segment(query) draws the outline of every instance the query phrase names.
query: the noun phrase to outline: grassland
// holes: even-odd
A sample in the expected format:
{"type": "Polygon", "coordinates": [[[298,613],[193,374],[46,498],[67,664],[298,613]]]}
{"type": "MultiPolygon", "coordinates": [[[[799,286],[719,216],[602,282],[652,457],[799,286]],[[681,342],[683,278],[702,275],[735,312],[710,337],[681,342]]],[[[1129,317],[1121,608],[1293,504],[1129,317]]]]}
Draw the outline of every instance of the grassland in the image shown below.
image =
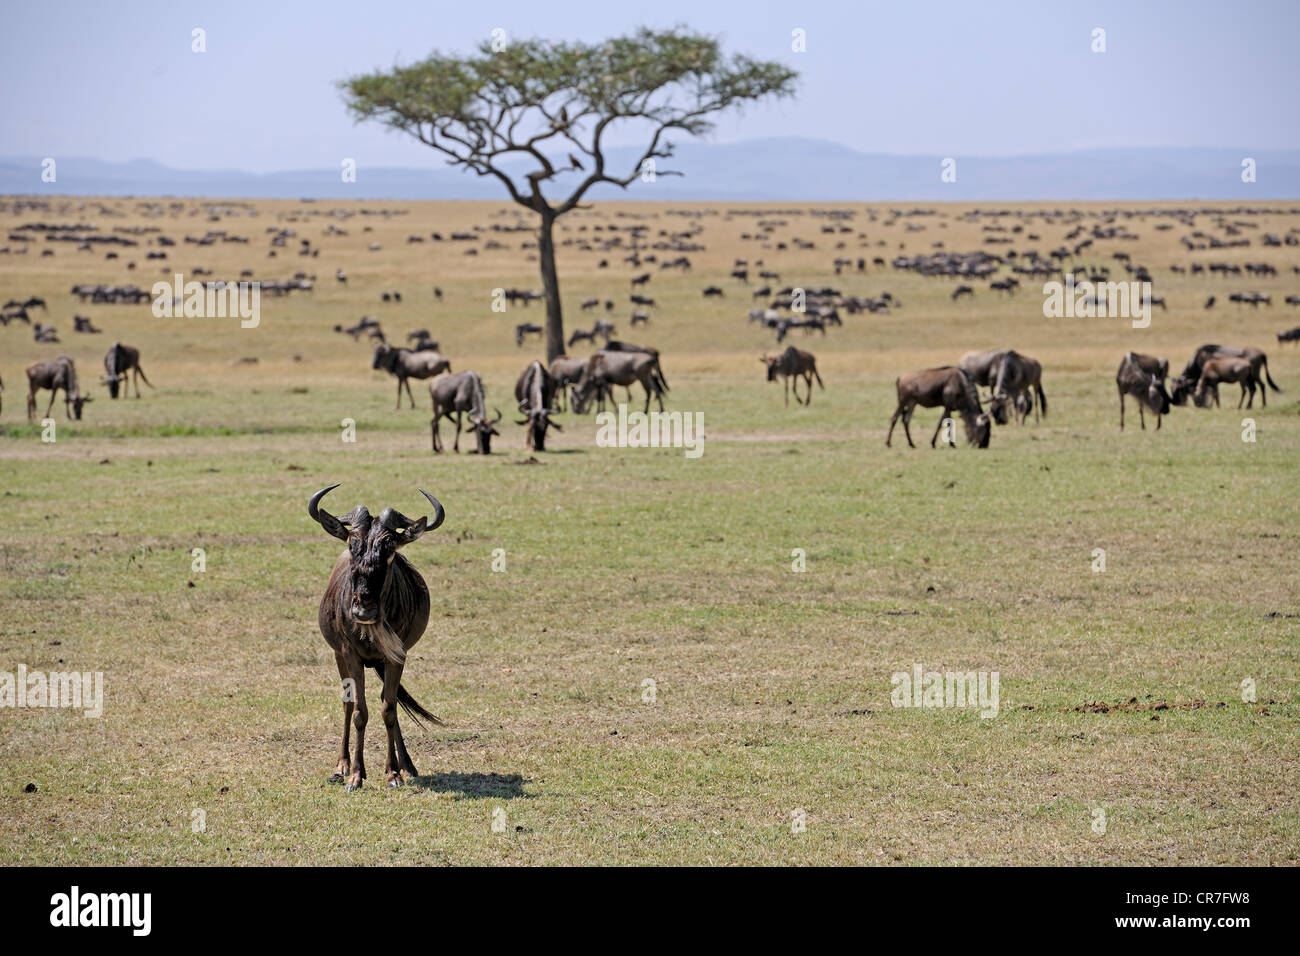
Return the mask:
{"type": "MultiPolygon", "coordinates": [[[[1150,266],[1170,307],[1142,331],[1119,319],[1045,320],[1037,291],[952,304],[953,283],[879,268],[835,277],[833,258],[984,248],[985,224],[957,205],[906,219],[858,204],[849,234],[824,234],[808,207],[768,206],[778,240],[812,239],[815,250],[761,248],[756,217],[675,204],[603,204],[568,218],[559,258],[569,328],[589,323],[581,298],[614,298],[621,335],[661,349],[673,409],[704,411],[706,453],[596,447],[594,420],[567,414],[549,452],[532,456],[509,417],[493,457],[430,454],[427,391],[414,384],[422,409],[395,411],[393,380],[370,369],[370,348],[330,329],[375,314],[394,338],[426,325],[454,363],[484,376],[490,402],[508,413],[514,377],[542,348],[513,344],[513,324],[541,320],[541,307],[492,312],[493,288],[538,286],[522,232],[491,235],[505,247],[405,239],[516,220],[504,204],[355,202],[345,208],[407,212],[331,218],[332,203],[178,204],[156,216],[135,200],[55,201],[47,208],[0,211],[6,234],[26,221],[157,227],[179,242],[165,263],[144,261],[145,244],[112,261],[65,243],[33,242],[27,255],[0,255],[0,297],[44,296],[64,344],[36,345],[25,325],[0,328],[0,669],[103,670],[107,695],[101,720],[61,710],[0,710],[0,864],[287,864],[850,863],[1293,864],[1300,860],[1297,555],[1300,543],[1300,360],[1272,337],[1300,320],[1280,300],[1300,290],[1296,247],[1261,248],[1258,235],[1295,229],[1294,206],[1241,219],[1252,247],[1190,253],[1152,216],[1125,221],[1140,239],[1098,241],[1080,262],[1112,265],[1115,250],[1150,266]],[[419,513],[419,485],[446,504],[447,523],[408,554],[427,578],[436,607],[405,683],[447,726],[406,735],[422,778],[398,791],[382,787],[382,724],[370,722],[368,787],[351,795],[328,783],[341,720],[332,658],[315,627],[316,606],[338,547],[305,516],[307,495],[337,480],[336,510],[358,503],[419,513]],[[989,450],[927,448],[938,412],[917,411],[918,450],[883,445],[899,372],[953,362],[966,350],[1008,344],[1041,359],[1051,414],[1036,426],[996,428],[989,450]],[[735,258],[762,259],[787,283],[897,296],[903,307],[794,344],[814,350],[827,386],[808,407],[786,407],[756,361],[773,337],[743,319],[750,295],[727,275],[735,258]],[[1261,345],[1284,392],[1252,411],[1175,409],[1161,430],[1118,429],[1114,369],[1128,349],[1168,356],[1174,368],[1205,341],[1261,345]],[[151,282],[202,266],[225,278],[316,273],[316,291],[263,302],[259,329],[220,319],[154,319],[146,306],[80,306],[67,292],[73,282],[151,282]],[[652,270],[653,324],[628,331],[624,253],[577,249],[637,221],[670,232],[701,223],[691,274],[652,270]],[[23,417],[24,365],[59,353],[73,356],[96,400],[50,444],[23,417]],[[891,674],[913,667],[999,672],[1000,713],[891,707],[891,674]],[[113,403],[94,378],[113,339],[138,346],[155,391],[113,403]],[[1279,278],[1228,280],[1170,273],[1194,261],[1272,262],[1279,278]],[[1273,309],[1229,308],[1226,294],[1255,287],[1273,293],[1273,309]],[[210,228],[248,236],[249,244],[184,245],[210,228]],[[270,226],[298,231],[276,258],[267,258],[270,226]],[[90,315],[104,336],[73,335],[72,314],[90,315]],[[316,259],[293,254],[300,237],[322,250],[316,259]],[[341,419],[356,420],[356,443],[340,441],[341,419]],[[1245,416],[1256,420],[1258,441],[1241,441],[1245,416]],[[792,572],[793,549],[805,549],[807,572],[792,572]],[[192,548],[205,549],[206,571],[192,571],[192,548]],[[700,297],[713,283],[727,288],[723,302],[700,297]],[[507,571],[491,571],[493,550],[505,549],[507,571]],[[381,304],[381,290],[401,290],[402,305],[381,304]]],[[[1077,222],[1031,220],[1013,248],[1055,249],[1077,222]]],[[[1195,227],[1224,235],[1208,214],[1195,227]]]]}

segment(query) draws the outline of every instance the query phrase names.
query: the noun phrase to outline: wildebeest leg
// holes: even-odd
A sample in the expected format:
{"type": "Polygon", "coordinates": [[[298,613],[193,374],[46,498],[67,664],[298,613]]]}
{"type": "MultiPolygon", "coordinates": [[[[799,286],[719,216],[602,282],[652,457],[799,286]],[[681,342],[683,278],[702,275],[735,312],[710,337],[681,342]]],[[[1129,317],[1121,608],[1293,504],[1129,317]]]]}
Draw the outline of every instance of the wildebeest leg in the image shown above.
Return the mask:
{"type": "Polygon", "coordinates": [[[458,411],[456,413],[455,428],[454,452],[458,454],[459,452],[458,444],[459,440],[459,436],[462,424],[462,412],[458,411]]]}
{"type": "MultiPolygon", "coordinates": [[[[411,408],[415,409],[415,404],[409,384],[409,379],[405,378],[401,380],[405,386],[411,408]]],[[[400,410],[400,387],[399,385],[398,405],[400,410]]]]}
{"type": "Polygon", "coordinates": [[[132,379],[134,383],[137,399],[141,398],[139,387],[139,371],[137,367],[136,369],[133,369],[133,374],[132,379]]]}
{"type": "MultiPolygon", "coordinates": [[[[57,394],[57,390],[53,389],[51,391],[51,398],[44,417],[48,418],[57,394]]],[[[67,401],[67,393],[65,389],[65,412],[68,412],[68,417],[71,418],[69,407],[67,401]]]]}
{"type": "MultiPolygon", "coordinates": [[[[950,411],[946,405],[943,407],[941,415],[931,442],[932,448],[936,447],[937,438],[943,426],[943,422],[949,417],[950,411]]],[[[955,442],[950,442],[955,448],[955,442]]]]}
{"type": "MultiPolygon", "coordinates": [[[[785,399],[784,401],[785,407],[788,407],[790,384],[790,376],[783,376],[783,379],[785,391],[785,399]]],[[[797,401],[797,394],[796,399],[797,401]]]]}
{"type": "Polygon", "coordinates": [[[439,453],[439,419],[440,417],[435,408],[435,414],[431,421],[431,443],[433,452],[439,453]]]}
{"type": "Polygon", "coordinates": [[[387,756],[385,770],[388,787],[402,786],[402,769],[398,763],[396,746],[399,735],[397,712],[397,698],[403,666],[390,661],[385,664],[383,672],[383,685],[381,705],[381,714],[387,734],[387,756]]]}
{"type": "Polygon", "coordinates": [[[342,736],[336,771],[329,779],[333,782],[342,782],[350,775],[349,743],[351,724],[354,708],[354,694],[346,682],[351,675],[349,668],[341,653],[336,652],[336,663],[342,683],[343,693],[344,718],[342,736]]]}
{"type": "Polygon", "coordinates": [[[1120,410],[1120,430],[1122,431],[1124,427],[1125,399],[1125,393],[1122,387],[1119,388],[1120,410]]]}
{"type": "Polygon", "coordinates": [[[397,384],[397,402],[396,409],[400,411],[400,399],[402,391],[402,385],[403,381],[401,377],[398,377],[397,384]]]}
{"type": "Polygon", "coordinates": [[[1143,430],[1145,430],[1145,426],[1143,406],[1143,402],[1139,399],[1139,412],[1141,425],[1143,430]]]}
{"type": "Polygon", "coordinates": [[[347,662],[349,670],[348,677],[354,681],[355,708],[353,715],[353,723],[355,735],[352,745],[350,774],[347,779],[347,787],[348,791],[360,788],[366,775],[364,764],[364,734],[368,718],[368,710],[365,698],[365,669],[353,655],[349,655],[347,662]]]}

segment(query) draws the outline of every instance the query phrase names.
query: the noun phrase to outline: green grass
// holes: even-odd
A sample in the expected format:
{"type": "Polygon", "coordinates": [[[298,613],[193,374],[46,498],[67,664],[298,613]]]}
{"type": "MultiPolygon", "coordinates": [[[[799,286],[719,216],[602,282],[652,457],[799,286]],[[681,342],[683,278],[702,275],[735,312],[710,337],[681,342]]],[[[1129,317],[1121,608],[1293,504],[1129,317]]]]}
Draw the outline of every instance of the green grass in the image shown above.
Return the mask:
{"type": "MultiPolygon", "coordinates": [[[[1039,297],[949,305],[950,284],[883,272],[835,280],[828,250],[788,254],[782,274],[861,293],[888,288],[906,304],[891,317],[846,317],[846,328],[795,343],[815,351],[827,385],[810,407],[785,407],[753,359],[771,340],[742,320],[748,297],[732,282],[723,305],[698,300],[734,256],[763,254],[734,236],[753,221],[706,222],[709,250],[690,277],[655,275],[656,323],[627,337],[662,349],[672,408],[705,412],[706,452],[596,448],[594,421],[566,414],[552,453],[531,455],[509,424],[492,458],[429,454],[428,410],[394,412],[392,381],[368,369],[368,348],[327,331],[335,321],[376,313],[393,332],[430,324],[458,368],[477,367],[504,412],[514,376],[536,349],[516,350],[508,328],[541,312],[492,315],[484,288],[534,284],[527,264],[461,263],[458,249],[398,249],[406,233],[486,221],[493,204],[407,204],[417,213],[373,226],[392,258],[339,251],[310,265],[324,278],[343,264],[352,282],[293,302],[261,335],[157,328],[137,309],[93,311],[105,342],[70,341],[85,380],[114,336],[140,346],[156,391],[113,404],[100,387],[82,422],[59,423],[54,445],[22,420],[21,363],[39,356],[24,329],[0,329],[8,390],[0,436],[0,668],[103,670],[106,714],[97,721],[66,711],[0,710],[2,864],[291,864],[846,863],[1295,864],[1300,858],[1297,800],[1300,621],[1297,604],[1296,555],[1300,545],[1300,362],[1267,343],[1279,315],[1200,314],[1203,287],[1176,275],[1157,286],[1172,306],[1145,334],[1119,327],[1044,329],[1039,297]],[[383,734],[373,685],[367,787],[352,795],[329,783],[341,720],[332,656],[315,628],[316,607],[339,546],[306,517],[308,494],[335,480],[334,511],[361,503],[419,514],[421,486],[445,503],[447,522],[407,552],[428,582],[435,608],[403,681],[447,726],[405,734],[422,777],[398,791],[383,788],[383,734]],[[895,375],[1007,341],[1041,358],[1051,415],[1037,426],[996,428],[990,449],[929,450],[937,411],[916,412],[917,450],[883,447],[895,375]],[[1160,431],[1118,430],[1113,370],[1128,347],[1165,354],[1177,368],[1202,340],[1262,344],[1284,393],[1249,412],[1176,409],[1160,431]],[[891,675],[920,662],[928,670],[998,670],[1000,713],[891,707],[891,675]],[[413,302],[398,317],[374,304],[391,287],[413,302]],[[261,368],[227,368],[226,358],[260,354],[261,368]],[[356,445],[339,441],[342,418],[356,419],[356,445]],[[434,280],[448,293],[440,312],[426,300],[434,280]],[[1240,421],[1258,422],[1258,442],[1242,443],[1240,421]],[[1257,682],[1258,702],[1241,701],[1244,677],[1257,682]],[[193,547],[206,550],[206,572],[191,571],[193,547]],[[794,548],[806,551],[807,572],[790,570],[794,548]],[[1092,573],[1093,549],[1106,550],[1106,572],[1092,573]],[[1106,834],[1091,831],[1095,808],[1106,810],[1106,834]],[[806,832],[790,832],[794,810],[806,812],[806,832]],[[507,571],[490,570],[496,548],[506,550],[507,571]],[[193,810],[206,813],[206,831],[192,833],[193,810]]],[[[61,330],[74,310],[59,261],[0,262],[3,294],[48,292],[61,330]]],[[[607,278],[570,251],[564,295],[621,294],[625,267],[607,278]]],[[[1149,245],[1108,243],[1165,272],[1177,237],[1135,224],[1149,245]]],[[[978,248],[977,228],[949,218],[949,248],[978,248]]],[[[931,235],[862,224],[870,237],[927,245],[931,235]]],[[[229,272],[244,260],[227,250],[195,258],[229,272]]],[[[264,245],[258,223],[233,225],[264,245]]],[[[351,219],[353,246],[371,241],[351,219]]]]}

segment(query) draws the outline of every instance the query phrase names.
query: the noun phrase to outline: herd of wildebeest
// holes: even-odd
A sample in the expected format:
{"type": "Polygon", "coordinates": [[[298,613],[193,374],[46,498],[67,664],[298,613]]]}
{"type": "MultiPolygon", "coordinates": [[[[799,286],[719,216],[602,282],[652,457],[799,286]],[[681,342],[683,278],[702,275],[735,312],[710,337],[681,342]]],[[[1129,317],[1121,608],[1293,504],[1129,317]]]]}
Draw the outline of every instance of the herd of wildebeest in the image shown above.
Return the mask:
{"type": "MultiPolygon", "coordinates": [[[[439,721],[400,685],[407,652],[424,634],[431,609],[427,585],[400,549],[443,523],[443,506],[424,490],[434,517],[412,519],[389,507],[374,516],[362,505],[337,516],[320,507],[332,484],[311,495],[307,513],[326,533],[348,544],[335,563],[318,610],[319,629],[335,654],[340,679],[354,682],[355,694],[344,696],[344,722],[334,779],[355,790],[364,781],[363,737],[367,720],[364,685],[367,667],[382,681],[382,715],[387,735],[386,778],[391,787],[416,772],[397,721],[398,705],[413,719],[439,721]]],[[[580,301],[581,314],[602,308],[605,316],[571,333],[565,345],[600,344],[588,355],[528,361],[515,384],[515,406],[528,448],[544,452],[547,432],[566,409],[580,415],[614,401],[614,388],[641,385],[647,414],[653,399],[662,412],[668,387],[657,349],[616,339],[615,297],[590,297],[580,301]]],[[[889,422],[887,446],[899,421],[911,446],[910,422],[916,407],[942,409],[931,447],[948,421],[947,443],[954,445],[955,413],[972,445],[988,448],[992,427],[1048,415],[1041,362],[1011,347],[965,353],[956,364],[902,374],[896,379],[897,407],[889,422]]],[[[1082,213],[1037,214],[1045,220],[1072,224],[1066,244],[1043,254],[1031,248],[873,258],[835,256],[835,275],[895,270],[958,283],[949,298],[953,304],[975,297],[978,282],[999,298],[1020,295],[1020,279],[1109,282],[1110,265],[1078,263],[1095,241],[1137,239],[1128,228],[1132,210],[1095,214],[1089,228],[1082,213]]],[[[761,301],[746,317],[781,344],[795,329],[807,336],[844,325],[841,315],[888,314],[904,305],[893,294],[849,295],[831,287],[775,286],[781,274],[764,260],[789,248],[816,250],[816,240],[776,237],[788,214],[741,211],[757,221],[740,239],[760,243],[765,259],[736,259],[727,278],[702,288],[705,300],[726,300],[728,287],[761,301]],[[750,268],[761,285],[750,289],[750,268]]],[[[397,407],[417,405],[409,382],[429,381],[432,451],[442,452],[441,420],[453,423],[453,452],[463,431],[473,431],[478,453],[488,454],[503,412],[490,409],[483,380],[473,370],[455,370],[429,328],[411,330],[401,346],[390,343],[378,319],[368,316],[333,331],[373,344],[371,367],[396,379],[397,407]]],[[[1209,344],[1199,346],[1171,384],[1169,359],[1131,351],[1120,357],[1116,378],[1122,430],[1127,399],[1134,399],[1143,428],[1147,411],[1155,415],[1157,430],[1173,405],[1218,406],[1220,384],[1238,384],[1247,407],[1277,388],[1260,348],[1209,344]]],[[[629,281],[630,325],[650,327],[655,303],[645,265],[691,272],[690,254],[703,251],[698,214],[678,213],[694,220],[687,228],[650,237],[646,224],[595,226],[605,236],[565,240],[578,251],[602,256],[597,267],[606,270],[615,251],[635,270],[629,281]]],[[[1241,234],[1254,210],[1153,210],[1159,230],[1185,225],[1184,247],[1193,252],[1251,244],[1241,234]],[[1199,215],[1208,216],[1220,236],[1195,227],[1199,215]]],[[[91,397],[80,385],[74,360],[64,355],[28,366],[27,417],[35,419],[40,391],[50,391],[47,417],[62,390],[67,417],[79,419],[91,397]]],[[[768,382],[783,381],[784,403],[811,404],[814,383],[825,388],[813,353],[791,345],[759,357],[768,382]]],[[[34,222],[9,233],[22,248],[0,247],[0,254],[23,254],[36,234],[92,252],[99,241],[130,250],[146,230],[136,226],[113,236],[34,222]]],[[[114,341],[104,356],[102,382],[115,399],[148,384],[138,348],[114,341]]],[[[0,312],[0,326],[27,324],[41,344],[58,344],[57,329],[31,316],[49,317],[47,302],[34,296],[8,301],[0,312]]],[[[977,211],[988,246],[1041,241],[1008,211],[977,211]]],[[[69,291],[83,302],[113,306],[148,304],[150,294],[134,286],[78,284],[69,291]]],[[[1278,278],[1275,265],[1197,262],[1171,271],[1231,278],[1244,274],[1278,278]]],[[[527,230],[498,223],[431,241],[484,242],[484,251],[504,248],[497,236],[527,230]]],[[[847,249],[852,213],[823,209],[821,230],[836,250],[847,249]]],[[[274,296],[313,292],[315,277],[300,271],[290,279],[263,281],[260,287],[274,296]]],[[[298,255],[316,257],[320,249],[284,226],[271,228],[271,258],[299,238],[298,255]]],[[[542,291],[499,289],[501,302],[523,308],[546,299],[542,291]]],[[[887,226],[903,221],[907,232],[921,231],[929,210],[890,211],[887,226]]],[[[1135,282],[1153,282],[1151,270],[1120,251],[1112,255],[1135,282]]],[[[517,348],[544,338],[544,326],[522,321],[511,330],[517,348]]],[[[1227,297],[1239,307],[1272,307],[1269,294],[1242,290],[1227,297]]],[[[184,239],[198,247],[249,240],[222,230],[184,239]]],[[[1266,247],[1300,247],[1300,227],[1282,236],[1264,235],[1266,247]]],[[[178,244],[154,230],[148,259],[166,259],[166,249],[178,244]]],[[[104,334],[88,317],[75,316],[74,333],[104,334]]],[[[379,301],[394,307],[402,303],[401,290],[385,289],[379,301]]],[[[1278,333],[1279,343],[1300,340],[1300,327],[1278,333]]],[[[325,236],[344,237],[347,232],[331,221],[325,236]]],[[[333,278],[345,286],[349,277],[340,267],[333,278]]],[[[1152,295],[1148,304],[1168,307],[1162,297],[1152,295]]],[[[443,289],[434,286],[434,300],[443,302],[443,289]]],[[[1267,212],[1294,216],[1300,209],[1267,212]]]]}
{"type": "MultiPolygon", "coordinates": [[[[613,296],[582,299],[580,314],[603,308],[605,317],[572,331],[565,344],[571,348],[584,341],[598,347],[588,355],[529,361],[515,385],[515,406],[530,449],[544,451],[547,430],[561,427],[555,415],[604,409],[618,387],[642,386],[645,412],[654,400],[662,411],[668,386],[657,349],[616,339],[613,296]]],[[[910,421],[917,406],[942,409],[931,445],[936,443],[944,423],[960,417],[970,444],[987,448],[992,426],[1048,414],[1041,363],[1014,348],[965,353],[957,364],[902,374],[896,381],[897,407],[889,422],[887,446],[899,421],[911,446],[910,421]]],[[[1020,292],[1021,278],[1105,283],[1111,280],[1111,264],[1080,264],[1096,241],[1137,239],[1126,223],[1131,210],[1099,214],[1090,227],[1076,215],[1062,245],[1043,254],[1033,248],[967,252],[940,251],[893,258],[839,255],[832,261],[836,276],[892,270],[958,282],[950,297],[954,303],[974,297],[977,283],[986,283],[991,294],[1013,298],[1020,292]]],[[[456,371],[427,327],[411,331],[402,345],[391,345],[378,319],[366,315],[350,326],[335,325],[333,331],[373,342],[373,369],[386,371],[396,379],[398,409],[404,392],[414,408],[410,379],[429,380],[432,449],[442,452],[441,420],[453,423],[455,452],[462,431],[474,431],[477,452],[488,453],[503,413],[489,414],[485,385],[473,370],[456,371]]],[[[1220,384],[1239,384],[1242,402],[1251,408],[1257,391],[1266,403],[1266,386],[1280,391],[1269,372],[1266,354],[1256,347],[1208,344],[1198,347],[1170,385],[1168,358],[1134,352],[1121,356],[1116,376],[1122,429],[1127,398],[1134,399],[1143,429],[1147,411],[1155,415],[1157,429],[1172,405],[1218,406],[1220,384]]],[[[764,260],[736,259],[727,278],[761,306],[747,309],[748,322],[774,334],[779,346],[794,329],[808,335],[844,325],[841,315],[887,314],[903,305],[893,294],[849,295],[831,287],[775,287],[782,275],[764,260]]],[[[656,301],[648,292],[655,273],[641,270],[649,264],[690,273],[690,254],[704,251],[699,220],[678,231],[661,230],[656,242],[642,223],[622,227],[622,235],[569,240],[578,250],[600,255],[599,269],[610,268],[609,252],[620,252],[636,274],[629,276],[630,326],[649,326],[656,301]]],[[[1193,229],[1180,241],[1188,251],[1202,251],[1251,245],[1240,233],[1254,224],[1229,218],[1260,210],[1152,210],[1162,231],[1179,223],[1193,229]],[[1195,227],[1197,215],[1209,216],[1222,236],[1195,227]]],[[[38,392],[49,390],[46,416],[62,390],[68,417],[79,419],[92,396],[82,388],[73,359],[64,355],[28,366],[27,417],[36,418],[38,392]]],[[[767,380],[784,382],[786,406],[792,389],[797,404],[811,403],[813,381],[825,389],[814,354],[789,344],[784,350],[760,356],[767,380]]],[[[29,223],[10,232],[10,241],[76,241],[78,251],[92,251],[98,242],[133,248],[146,229],[118,229],[126,235],[103,236],[93,228],[29,223]]],[[[115,341],[105,354],[101,381],[114,398],[148,381],[137,348],[115,341]]],[[[50,309],[41,297],[8,300],[0,312],[0,325],[27,324],[39,343],[59,344],[57,329],[45,321],[50,309]]],[[[151,293],[136,285],[77,284],[69,292],[83,304],[148,304],[151,293]]],[[[1230,279],[1244,275],[1277,278],[1279,269],[1269,262],[1172,264],[1172,273],[1230,279]]],[[[761,241],[767,253],[818,248],[812,239],[777,240],[774,232],[787,222],[751,210],[758,223],[742,240],[761,241]]],[[[1041,241],[1039,236],[1002,223],[1007,211],[984,211],[988,246],[1041,241]]],[[[290,279],[256,279],[263,293],[279,296],[314,290],[315,276],[300,271],[290,279]]],[[[271,227],[271,257],[299,240],[298,255],[317,256],[321,250],[289,228],[271,227]]],[[[852,216],[830,209],[821,228],[844,250],[852,216]]],[[[1121,250],[1111,258],[1135,282],[1154,282],[1152,271],[1121,250]]],[[[524,231],[498,224],[450,234],[446,242],[482,241],[487,234],[524,231]]],[[[497,289],[506,304],[524,307],[546,299],[540,290],[497,289]]],[[[218,242],[248,243],[247,237],[211,230],[183,240],[200,248],[218,242]]],[[[516,346],[544,339],[544,325],[521,321],[512,328],[516,346]]],[[[1272,307],[1271,295],[1251,289],[1228,294],[1229,303],[1272,307]]],[[[165,259],[176,241],[158,233],[149,239],[148,259],[165,259]]],[[[1270,248],[1300,245],[1300,228],[1280,236],[1266,233],[1261,244],[1270,248]]],[[[933,215],[933,210],[890,210],[888,223],[933,215]]],[[[75,333],[103,334],[87,316],[73,318],[75,333]]],[[[705,299],[726,300],[727,288],[715,283],[702,288],[705,299]]],[[[401,304],[400,290],[381,291],[382,303],[401,304]]],[[[1279,343],[1300,340],[1299,327],[1278,333],[1279,343]]],[[[0,248],[0,254],[25,254],[25,246],[0,248]]],[[[1168,308],[1163,297],[1151,295],[1147,305],[1168,308]]],[[[348,233],[331,222],[327,235],[344,236],[348,233]]],[[[212,270],[196,267],[190,275],[210,278],[212,270]]],[[[346,286],[348,274],[340,267],[333,278],[346,286]]],[[[484,250],[505,248],[495,239],[487,239],[484,250]]],[[[225,288],[227,282],[208,279],[205,287],[225,288]]],[[[1285,296],[1286,305],[1300,305],[1300,296],[1285,296]]],[[[1212,310],[1218,297],[1211,295],[1202,307],[1212,310]]],[[[442,288],[433,288],[436,302],[443,302],[442,288]]],[[[244,269],[239,279],[252,279],[253,269],[244,269]]],[[[908,232],[924,228],[907,222],[908,232]]]]}

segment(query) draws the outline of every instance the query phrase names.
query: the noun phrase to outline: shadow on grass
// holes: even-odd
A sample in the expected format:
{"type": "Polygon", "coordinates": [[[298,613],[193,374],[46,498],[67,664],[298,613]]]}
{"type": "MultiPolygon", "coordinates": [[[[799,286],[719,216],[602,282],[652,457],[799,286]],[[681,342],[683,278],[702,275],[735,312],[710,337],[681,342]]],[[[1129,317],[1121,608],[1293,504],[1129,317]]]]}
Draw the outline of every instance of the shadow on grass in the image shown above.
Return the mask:
{"type": "Polygon", "coordinates": [[[522,788],[528,781],[519,774],[473,773],[443,773],[407,778],[407,785],[438,792],[449,792],[457,794],[457,799],[483,799],[487,798],[504,800],[531,797],[522,788]]]}

